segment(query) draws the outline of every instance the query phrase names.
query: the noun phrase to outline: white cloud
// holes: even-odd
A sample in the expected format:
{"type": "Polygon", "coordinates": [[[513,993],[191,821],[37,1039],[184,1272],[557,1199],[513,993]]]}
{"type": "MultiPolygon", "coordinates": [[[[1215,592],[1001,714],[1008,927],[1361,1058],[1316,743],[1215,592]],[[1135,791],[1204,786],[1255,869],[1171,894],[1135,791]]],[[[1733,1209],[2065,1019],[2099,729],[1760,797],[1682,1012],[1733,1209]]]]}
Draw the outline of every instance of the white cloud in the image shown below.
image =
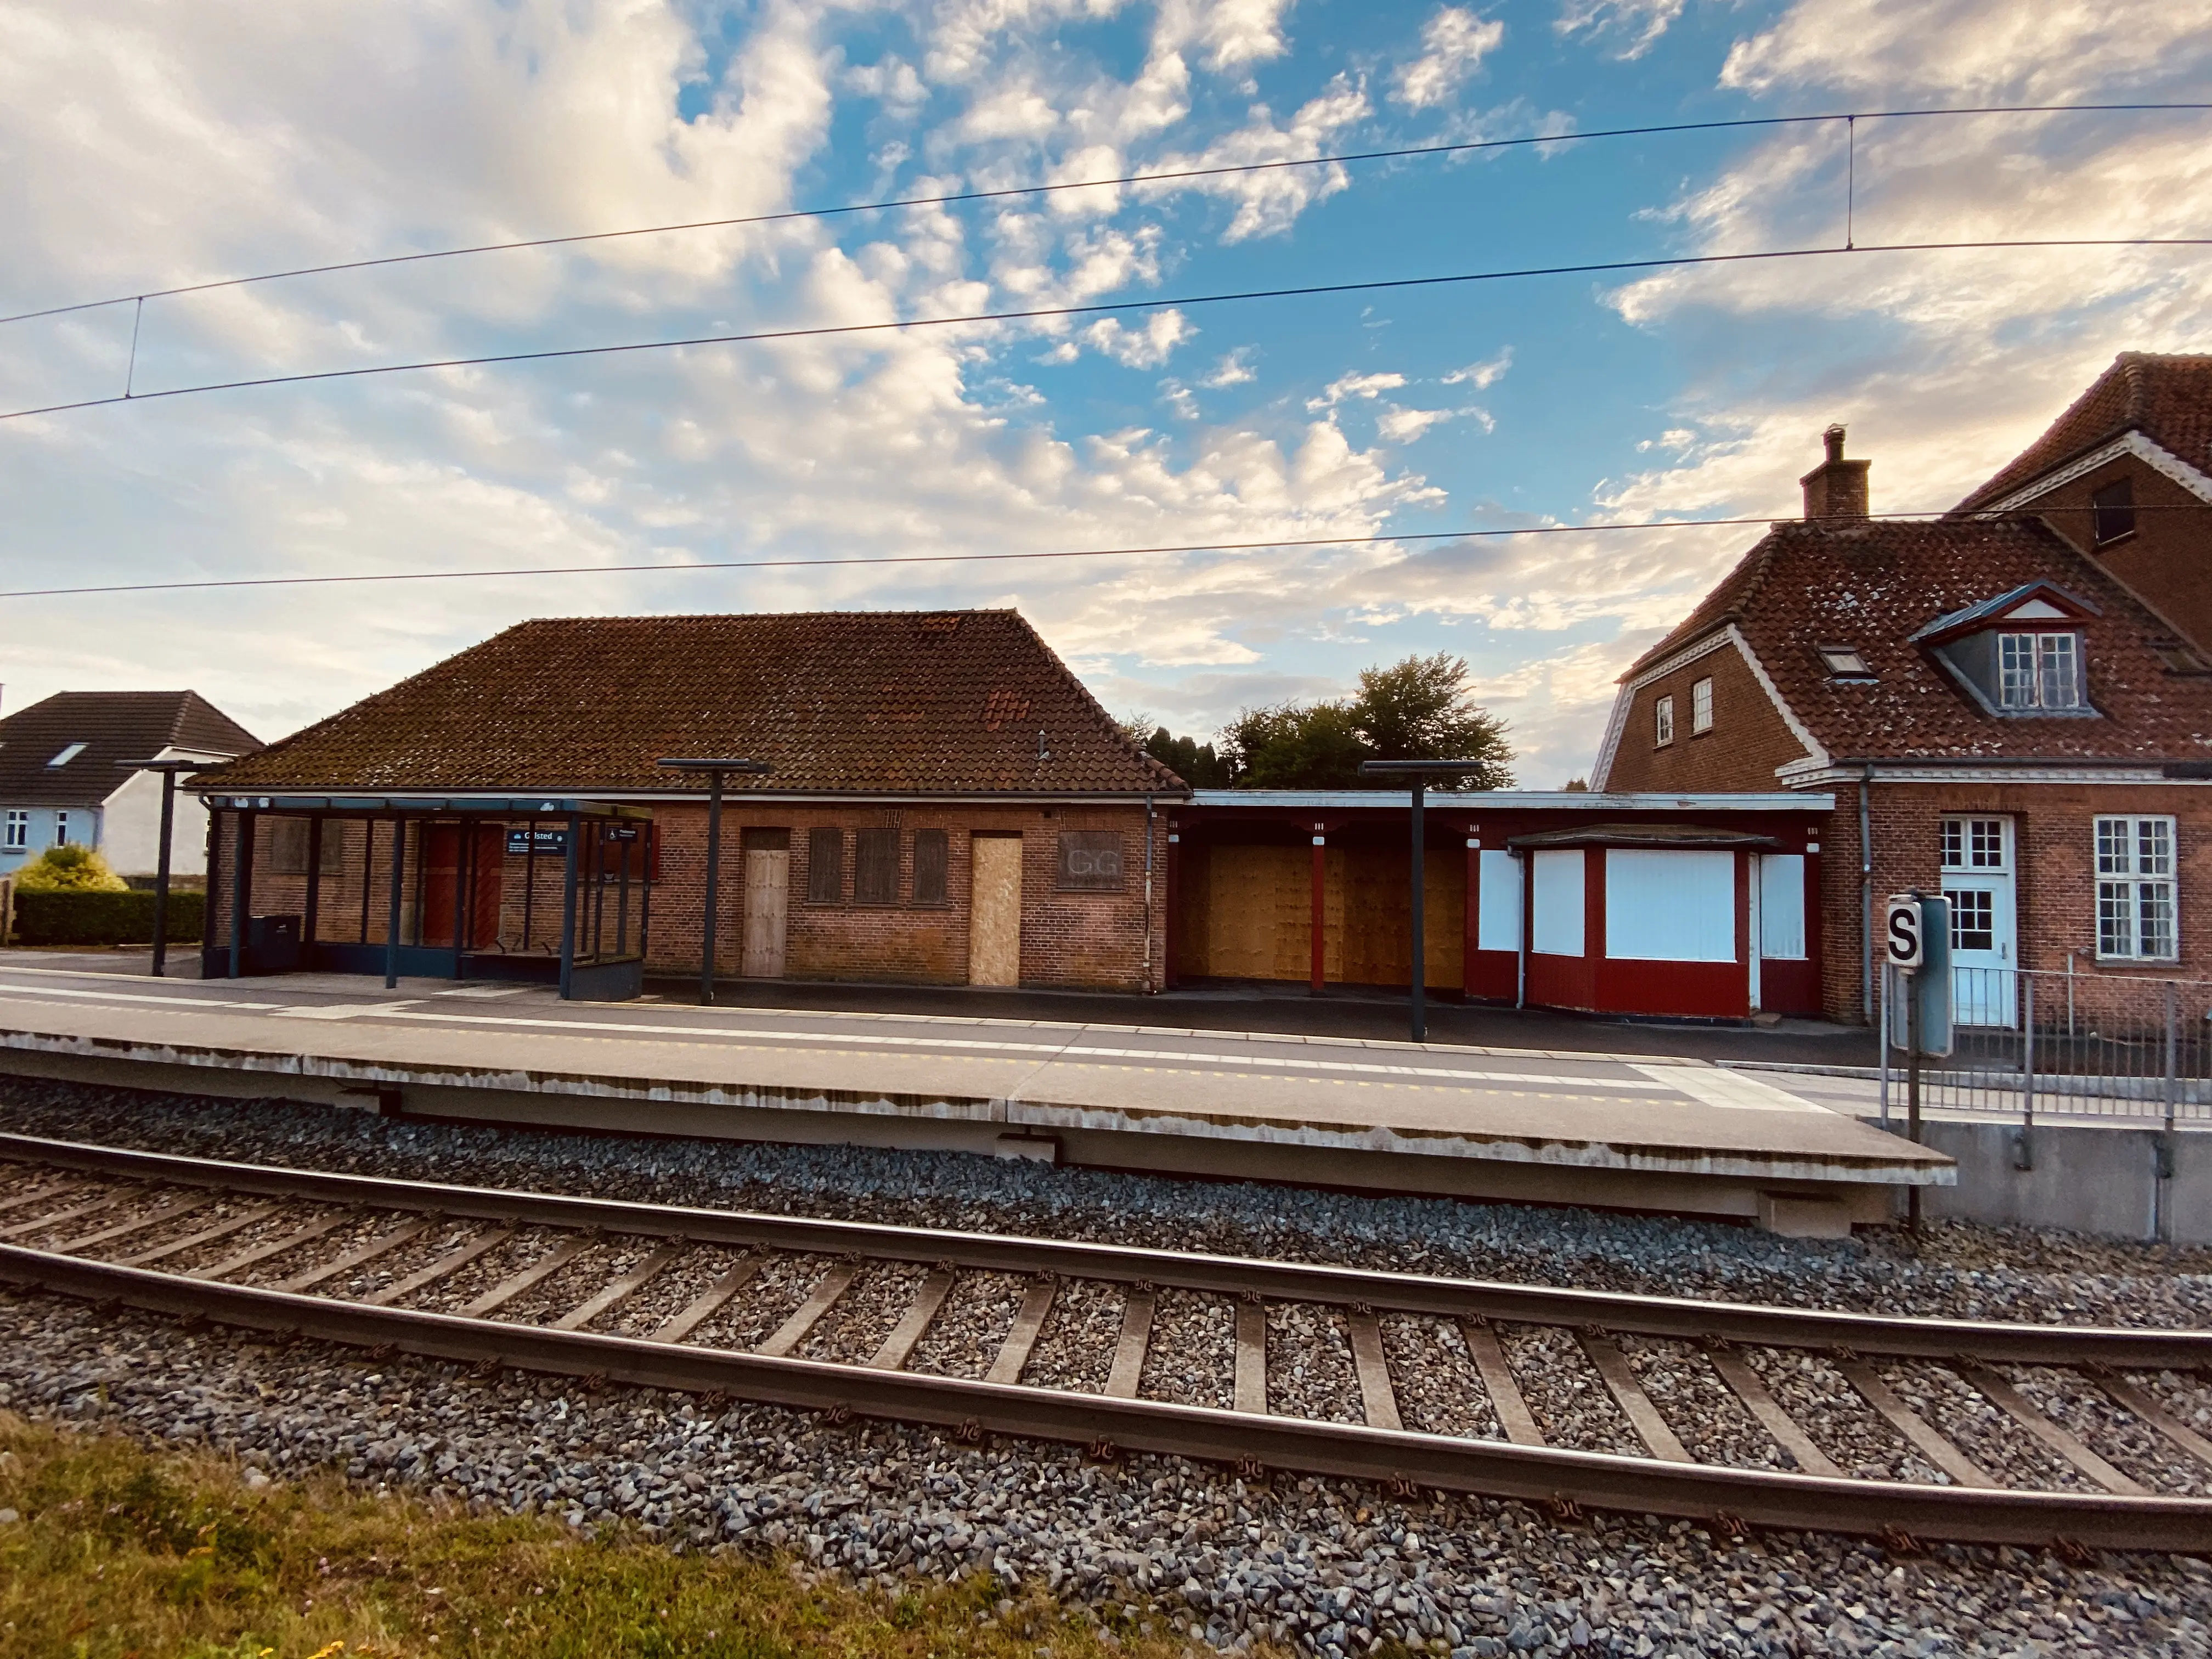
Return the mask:
{"type": "Polygon", "coordinates": [[[1442,383],[1447,385],[1467,384],[1477,390],[1486,389],[1498,382],[1510,368],[1513,359],[1513,349],[1509,345],[1492,357],[1447,374],[1441,377],[1442,383]]]}
{"type": "Polygon", "coordinates": [[[1501,45],[1505,27],[1498,20],[1478,18],[1471,9],[1445,6],[1432,15],[1422,32],[1423,55],[1401,67],[1395,76],[1396,100],[1417,109],[1443,105],[1478,70],[1484,57],[1501,45]]]}
{"type": "Polygon", "coordinates": [[[1349,398],[1374,400],[1383,392],[1399,389],[1407,385],[1407,377],[1401,372],[1355,373],[1340,377],[1328,385],[1319,396],[1308,400],[1307,409],[1316,411],[1333,407],[1349,398]]]}
{"type": "Polygon", "coordinates": [[[1254,348],[1245,346],[1237,348],[1219,359],[1213,369],[1200,380],[1199,385],[1208,389],[1219,389],[1250,382],[1257,378],[1249,360],[1254,348]]]}
{"type": "MultiPolygon", "coordinates": [[[[1161,173],[1317,158],[1334,136],[1372,113],[1364,88],[1340,76],[1321,94],[1301,106],[1286,125],[1279,125],[1266,106],[1255,106],[1245,125],[1194,153],[1174,152],[1153,157],[1145,170],[1161,173]]],[[[1330,165],[1273,169],[1137,186],[1136,192],[1146,200],[1188,191],[1209,194],[1236,203],[1236,212],[1223,237],[1229,243],[1287,230],[1307,208],[1348,187],[1349,179],[1342,166],[1330,165]]]]}
{"type": "Polygon", "coordinates": [[[1934,94],[1954,105],[2008,100],[2045,102],[2081,100],[2101,89],[2147,94],[2151,85],[2197,79],[2212,50],[2212,32],[2191,6],[2066,0],[2024,6],[2009,0],[1929,0],[1904,7],[1882,0],[1838,0],[1815,4],[1799,0],[1770,29],[1735,44],[1722,72],[1723,85],[1758,92],[1813,86],[1896,96],[1934,94]]]}
{"type": "MultiPolygon", "coordinates": [[[[463,370],[14,422],[0,453],[9,556],[137,578],[1008,550],[1367,534],[1437,491],[1321,421],[1304,428],[1097,434],[1007,376],[1009,363],[1093,348],[1137,368],[1158,366],[1194,333],[1187,318],[1170,311],[1047,336],[988,325],[593,359],[538,369],[463,370]]],[[[677,104],[707,59],[678,7],[450,3],[433,19],[307,3],[200,18],[99,0],[0,10],[0,152],[40,161],[0,171],[11,290],[29,303],[170,279],[539,232],[779,210],[825,152],[840,98],[911,102],[922,76],[887,58],[848,70],[813,4],[771,0],[752,15],[703,112],[685,119],[677,104]]],[[[1382,556],[1370,550],[1130,560],[1108,583],[1074,566],[932,567],[629,575],[203,596],[156,607],[64,602],[9,613],[10,700],[63,686],[191,684],[273,737],[530,614],[1017,602],[1064,651],[1173,665],[1252,665],[1244,630],[1304,627],[1304,588],[1350,582],[1382,556]]],[[[1157,282],[1168,245],[1145,222],[1079,225],[1030,210],[957,219],[944,212],[651,238],[412,268],[386,279],[270,285],[149,307],[139,384],[479,349],[969,310],[1021,283],[1047,302],[1157,282]]],[[[1044,119],[1018,95],[977,100],[972,85],[1046,98],[1064,118],[1045,143],[1127,155],[1046,77],[996,74],[1006,38],[1084,8],[1006,3],[934,16],[927,74],[958,68],[959,27],[975,54],[963,115],[1006,132],[985,148],[1033,144],[1044,119]]],[[[126,334],[100,313],[10,340],[0,398],[118,379],[126,334]]],[[[1255,114],[1225,143],[1305,154],[1366,104],[1341,84],[1281,122],[1255,114]]],[[[1323,173],[1285,192],[1228,191],[1241,235],[1284,224],[1334,186],[1323,173]]],[[[1245,64],[1264,55],[1264,33],[1211,20],[1186,47],[1195,62],[1245,64]]],[[[972,150],[939,161],[927,132],[911,135],[939,188],[981,167],[972,150]]],[[[1207,379],[1236,385],[1249,354],[1231,353],[1207,379]]],[[[1096,119],[1138,121],[1133,97],[1096,119]]]]}
{"type": "Polygon", "coordinates": [[[1377,418],[1377,429],[1383,439],[1393,443],[1407,444],[1419,440],[1433,425],[1453,418],[1455,411],[1419,410],[1386,404],[1377,418]]]}
{"type": "Polygon", "coordinates": [[[1176,346],[1195,336],[1197,331],[1179,311],[1172,308],[1150,314],[1139,327],[1127,327],[1117,318],[1104,318],[1085,328],[1082,337],[1096,349],[1129,368],[1155,368],[1166,362],[1176,346]]]}
{"type": "Polygon", "coordinates": [[[1683,11],[1686,0],[1566,0],[1553,27],[1563,35],[1582,34],[1611,42],[1626,40],[1615,55],[1625,61],[1640,58],[1656,44],[1683,11]]]}
{"type": "Polygon", "coordinates": [[[887,54],[873,64],[848,67],[842,78],[843,86],[860,94],[883,102],[888,112],[901,118],[910,118],[927,100],[930,92],[914,67],[896,54],[887,54]]]}
{"type": "Polygon", "coordinates": [[[1291,0],[1167,0],[1161,7],[1153,37],[1154,53],[1202,48],[1206,66],[1215,72],[1280,56],[1287,49],[1281,22],[1291,0]]]}

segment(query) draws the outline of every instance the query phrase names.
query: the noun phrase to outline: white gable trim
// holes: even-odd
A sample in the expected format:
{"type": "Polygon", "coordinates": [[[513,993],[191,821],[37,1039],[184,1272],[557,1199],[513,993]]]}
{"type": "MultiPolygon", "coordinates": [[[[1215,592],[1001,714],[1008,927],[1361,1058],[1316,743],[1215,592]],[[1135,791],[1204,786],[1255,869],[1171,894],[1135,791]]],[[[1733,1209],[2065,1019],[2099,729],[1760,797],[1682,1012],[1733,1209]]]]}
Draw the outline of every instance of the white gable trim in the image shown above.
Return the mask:
{"type": "Polygon", "coordinates": [[[1778,769],[1778,776],[1795,767],[1807,765],[1828,766],[1830,756],[1787,703],[1737,626],[1734,623],[1655,664],[1620,687],[1593,773],[1590,787],[1603,792],[1626,726],[1628,714],[1637,693],[1654,682],[1721,649],[1733,646],[1791,733],[1808,751],[1808,757],[1778,769]]]}
{"type": "Polygon", "coordinates": [[[2137,431],[2130,431],[2063,466],[2047,473],[1995,501],[1973,511],[1976,517],[2015,509],[2124,455],[2132,455],[2201,499],[2212,503],[2212,478],[2137,431]]]}

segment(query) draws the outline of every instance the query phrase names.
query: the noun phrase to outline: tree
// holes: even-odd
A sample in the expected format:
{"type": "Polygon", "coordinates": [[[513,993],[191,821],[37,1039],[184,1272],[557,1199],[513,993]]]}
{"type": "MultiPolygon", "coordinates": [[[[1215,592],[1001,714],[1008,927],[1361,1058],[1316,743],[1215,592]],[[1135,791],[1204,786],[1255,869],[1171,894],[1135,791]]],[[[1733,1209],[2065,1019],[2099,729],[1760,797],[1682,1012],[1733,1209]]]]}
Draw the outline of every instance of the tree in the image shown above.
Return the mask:
{"type": "Polygon", "coordinates": [[[1223,734],[1229,759],[1235,769],[1234,786],[1240,788],[1319,789],[1374,787],[1374,781],[1360,777],[1358,765],[1374,753],[1356,731],[1351,708],[1342,702],[1325,702],[1304,706],[1291,702],[1243,710],[1223,734]]]}
{"type": "Polygon", "coordinates": [[[48,848],[40,858],[19,867],[15,878],[19,891],[125,891],[128,884],[113,873],[101,855],[78,844],[70,843],[48,848]]]}
{"type": "Polygon", "coordinates": [[[1477,761],[1477,769],[1464,775],[1437,778],[1431,786],[1444,791],[1510,787],[1512,752],[1503,724],[1472,702],[1465,659],[1440,652],[1362,672],[1356,696],[1304,705],[1291,702],[1242,711],[1224,732],[1224,757],[1234,770],[1234,787],[1247,788],[1402,788],[1402,780],[1364,776],[1358,768],[1367,759],[1446,759],[1477,761]]]}
{"type": "Polygon", "coordinates": [[[1230,764],[1219,756],[1213,743],[1200,744],[1189,736],[1172,736],[1164,726],[1157,727],[1143,743],[1144,750],[1194,788],[1221,788],[1229,787],[1232,780],[1230,764]]]}
{"type": "Polygon", "coordinates": [[[1503,723],[1474,704],[1467,684],[1468,665],[1463,658],[1440,652],[1429,655],[1411,655],[1392,666],[1365,669],[1359,676],[1359,692],[1349,706],[1352,726],[1378,759],[1465,759],[1483,763],[1479,769],[1462,776],[1436,779],[1431,787],[1452,791],[1510,787],[1511,751],[1503,723]]]}

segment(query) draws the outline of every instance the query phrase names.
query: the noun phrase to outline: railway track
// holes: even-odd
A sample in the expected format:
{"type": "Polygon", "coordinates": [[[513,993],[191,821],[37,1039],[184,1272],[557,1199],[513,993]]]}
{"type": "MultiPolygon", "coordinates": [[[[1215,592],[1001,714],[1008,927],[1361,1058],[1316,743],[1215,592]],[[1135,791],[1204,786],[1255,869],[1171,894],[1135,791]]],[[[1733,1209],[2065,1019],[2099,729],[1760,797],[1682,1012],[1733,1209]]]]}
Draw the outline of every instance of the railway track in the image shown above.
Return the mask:
{"type": "Polygon", "coordinates": [[[1078,1443],[1102,1459],[1143,1450],[1231,1463],[1255,1479],[1274,1468],[1532,1500],[1567,1518],[1589,1507],[1689,1517],[1732,1533],[1753,1525],[1927,1540],[2212,1553],[2212,1440],[2195,1429],[2195,1371],[2212,1365],[2212,1334],[1881,1317],[1506,1285],[1093,1244],[673,1207],[269,1168],[0,1134],[0,1278],[103,1303],[441,1359],[938,1425],[971,1443],[989,1433],[1078,1443]]]}

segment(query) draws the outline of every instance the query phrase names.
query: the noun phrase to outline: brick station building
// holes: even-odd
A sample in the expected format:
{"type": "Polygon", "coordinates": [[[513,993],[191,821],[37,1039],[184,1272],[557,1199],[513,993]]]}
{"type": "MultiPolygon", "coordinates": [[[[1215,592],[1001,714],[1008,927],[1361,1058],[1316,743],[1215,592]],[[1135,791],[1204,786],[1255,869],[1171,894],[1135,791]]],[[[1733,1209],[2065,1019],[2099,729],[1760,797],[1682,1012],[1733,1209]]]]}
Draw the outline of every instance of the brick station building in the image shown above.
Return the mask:
{"type": "Polygon", "coordinates": [[[1868,461],[1844,458],[1843,428],[1829,429],[1826,459],[1804,478],[1806,520],[1778,523],[1682,622],[1624,674],[1591,784],[1601,790],[1833,791],[1838,805],[1823,834],[1821,1006],[1832,1018],[1863,1020],[1873,981],[1873,907],[1884,894],[1917,887],[1953,899],[1953,962],[1984,971],[1967,1024],[2016,1024],[2018,969],[2122,975],[2212,977],[2212,358],[2125,355],[2037,442],[1941,521],[1885,521],[1869,516],[1868,461]]]}
{"type": "Polygon", "coordinates": [[[726,780],[715,951],[718,975],[1146,990],[1158,988],[1164,921],[1148,875],[1161,848],[1158,802],[1188,793],[1180,780],[1137,748],[1030,626],[1012,611],[572,618],[525,623],[257,753],[194,780],[216,814],[205,971],[228,973],[234,911],[244,972],[295,967],[550,980],[566,953],[615,969],[600,995],[631,994],[644,972],[697,974],[702,953],[707,815],[703,781],[657,764],[672,756],[759,759],[769,773],[726,780]],[[569,836],[579,836],[580,876],[568,875],[569,836]],[[274,935],[250,918],[286,922],[274,935]]]}

